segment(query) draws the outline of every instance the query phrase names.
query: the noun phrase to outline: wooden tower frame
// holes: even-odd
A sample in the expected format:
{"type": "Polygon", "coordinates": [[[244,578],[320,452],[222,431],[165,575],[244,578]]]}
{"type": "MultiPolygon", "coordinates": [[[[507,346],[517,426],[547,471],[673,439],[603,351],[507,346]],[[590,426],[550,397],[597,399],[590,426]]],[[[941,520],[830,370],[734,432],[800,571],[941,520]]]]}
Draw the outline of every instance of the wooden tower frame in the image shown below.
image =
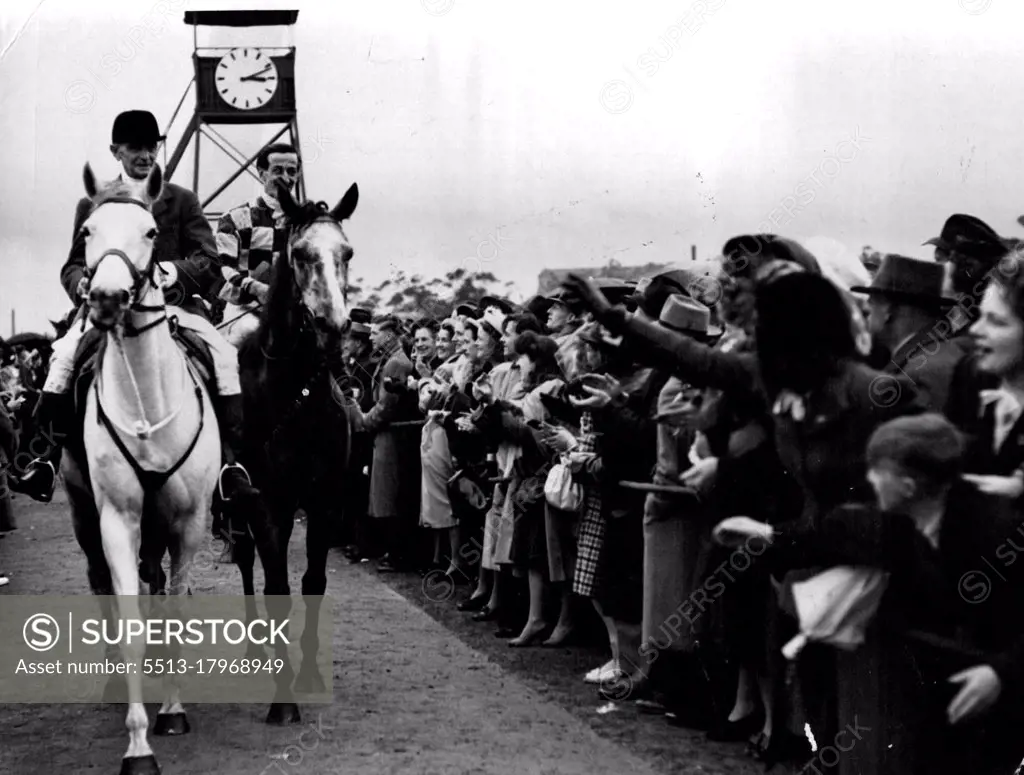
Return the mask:
{"type": "MultiPolygon", "coordinates": [[[[194,76],[167,126],[173,123],[191,87],[195,84],[195,109],[166,166],[166,179],[171,180],[182,160],[191,141],[195,138],[192,183],[191,189],[199,196],[206,217],[215,222],[223,212],[211,205],[237,178],[246,173],[258,180],[253,164],[261,152],[275,142],[287,141],[301,153],[297,116],[295,86],[295,46],[241,47],[199,45],[198,27],[247,27],[294,26],[299,10],[253,11],[185,11],[184,22],[193,27],[193,54],[194,76]],[[276,89],[256,107],[246,109],[226,101],[231,97],[223,94],[224,69],[244,50],[244,56],[262,56],[261,62],[271,61],[276,75],[276,89]],[[204,197],[199,192],[200,147],[203,136],[238,165],[237,169],[211,193],[204,197]],[[216,125],[278,125],[278,131],[254,153],[247,156],[216,130],[216,125]]],[[[295,190],[300,201],[305,199],[304,171],[301,167],[295,190]]],[[[250,76],[247,80],[269,80],[250,76]]],[[[261,91],[271,92],[270,87],[261,91]]]]}

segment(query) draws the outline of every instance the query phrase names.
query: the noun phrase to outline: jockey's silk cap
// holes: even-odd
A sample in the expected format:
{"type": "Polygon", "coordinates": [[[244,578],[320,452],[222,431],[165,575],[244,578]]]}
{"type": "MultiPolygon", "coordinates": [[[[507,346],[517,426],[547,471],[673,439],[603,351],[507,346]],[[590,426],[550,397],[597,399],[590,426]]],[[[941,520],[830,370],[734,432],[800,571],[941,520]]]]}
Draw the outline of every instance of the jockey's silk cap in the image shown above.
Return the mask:
{"type": "Polygon", "coordinates": [[[154,144],[165,139],[165,135],[161,134],[156,119],[153,114],[147,111],[133,110],[120,113],[115,119],[112,130],[111,144],[154,144]]]}

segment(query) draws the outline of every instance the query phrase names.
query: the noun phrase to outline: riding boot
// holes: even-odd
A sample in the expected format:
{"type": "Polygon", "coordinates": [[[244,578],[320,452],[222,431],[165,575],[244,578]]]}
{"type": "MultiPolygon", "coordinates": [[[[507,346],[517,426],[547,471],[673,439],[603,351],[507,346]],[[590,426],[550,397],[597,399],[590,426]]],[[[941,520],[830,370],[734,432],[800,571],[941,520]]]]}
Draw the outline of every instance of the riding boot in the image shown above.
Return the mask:
{"type": "Polygon", "coordinates": [[[33,415],[36,434],[29,446],[33,452],[43,445],[44,453],[31,461],[23,475],[11,477],[10,486],[13,491],[25,494],[40,502],[49,503],[54,494],[63,447],[70,427],[74,409],[73,395],[70,391],[66,393],[42,392],[33,415]],[[42,445],[35,443],[41,439],[42,445]]]}
{"type": "Polygon", "coordinates": [[[223,464],[218,479],[218,494],[220,505],[213,527],[215,535],[226,539],[227,545],[220,561],[234,563],[236,559],[234,550],[240,540],[248,539],[247,509],[246,502],[259,495],[247,471],[239,462],[243,436],[242,395],[218,396],[215,404],[219,422],[223,464]]]}

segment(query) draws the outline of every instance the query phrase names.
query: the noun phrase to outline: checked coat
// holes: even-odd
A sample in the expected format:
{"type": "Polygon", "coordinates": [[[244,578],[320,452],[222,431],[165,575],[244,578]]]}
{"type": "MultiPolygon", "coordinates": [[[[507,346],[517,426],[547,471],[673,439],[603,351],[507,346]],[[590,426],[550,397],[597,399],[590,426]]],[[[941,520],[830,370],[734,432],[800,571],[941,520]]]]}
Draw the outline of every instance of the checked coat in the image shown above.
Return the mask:
{"type": "Polygon", "coordinates": [[[223,265],[258,279],[268,275],[275,259],[287,246],[287,231],[282,213],[273,209],[261,195],[250,202],[234,208],[222,216],[217,225],[216,238],[217,250],[223,265]]]}

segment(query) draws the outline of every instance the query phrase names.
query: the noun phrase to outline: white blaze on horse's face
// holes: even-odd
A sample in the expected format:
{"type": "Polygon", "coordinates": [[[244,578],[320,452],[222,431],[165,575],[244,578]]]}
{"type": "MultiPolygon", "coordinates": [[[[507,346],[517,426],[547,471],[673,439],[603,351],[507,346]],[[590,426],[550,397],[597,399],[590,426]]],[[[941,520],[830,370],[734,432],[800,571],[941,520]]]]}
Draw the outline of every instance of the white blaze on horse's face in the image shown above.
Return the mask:
{"type": "Polygon", "coordinates": [[[293,269],[298,286],[301,290],[302,301],[315,319],[340,332],[348,316],[346,293],[348,282],[348,265],[354,252],[343,230],[339,224],[326,220],[313,223],[301,235],[292,246],[291,251],[293,269]]]}
{"type": "Polygon", "coordinates": [[[341,224],[349,218],[357,206],[359,193],[357,184],[353,184],[334,208],[328,212],[325,205],[319,205],[320,209],[312,220],[295,202],[287,188],[278,186],[278,199],[285,214],[295,222],[309,224],[300,227],[289,247],[289,263],[304,306],[320,325],[335,332],[341,332],[348,318],[347,294],[349,264],[354,252],[341,224]]]}
{"type": "Polygon", "coordinates": [[[149,274],[157,229],[156,223],[149,209],[162,190],[162,174],[159,167],[153,167],[141,196],[122,184],[116,183],[99,190],[90,167],[86,165],[84,173],[86,191],[93,203],[94,210],[83,224],[86,266],[89,273],[89,300],[93,310],[93,316],[109,323],[121,316],[130,304],[140,299],[132,297],[143,291],[141,279],[149,274]]]}

